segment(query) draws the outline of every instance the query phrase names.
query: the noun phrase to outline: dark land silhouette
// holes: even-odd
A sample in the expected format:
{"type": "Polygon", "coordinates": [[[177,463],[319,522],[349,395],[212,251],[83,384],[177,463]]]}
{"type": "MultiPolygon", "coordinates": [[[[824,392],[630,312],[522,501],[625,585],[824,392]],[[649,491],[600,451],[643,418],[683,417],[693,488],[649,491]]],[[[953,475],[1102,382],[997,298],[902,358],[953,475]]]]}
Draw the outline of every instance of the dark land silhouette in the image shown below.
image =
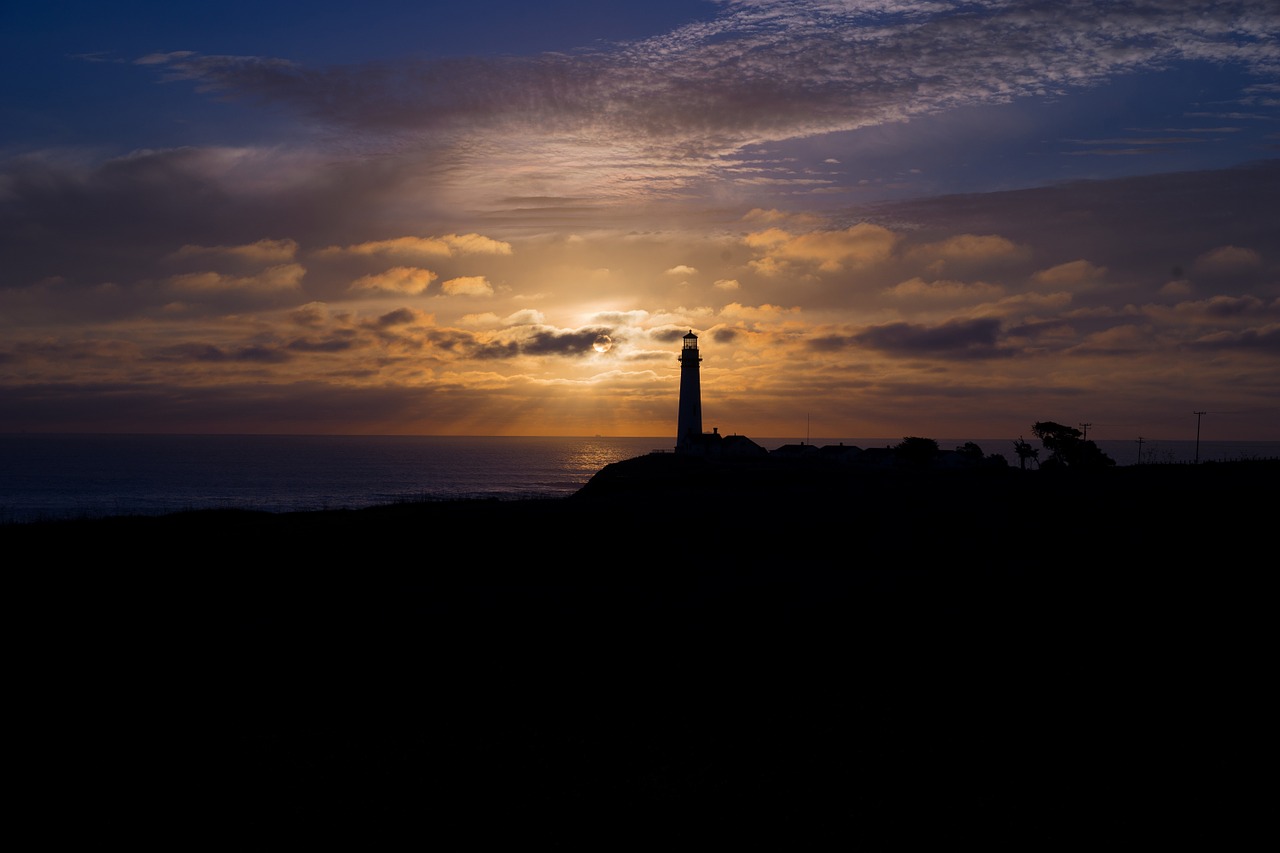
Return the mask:
{"type": "Polygon", "coordinates": [[[609,465],[571,499],[431,502],[310,513],[205,512],[1,526],[12,620],[11,735],[24,755],[19,807],[57,828],[71,822],[142,843],[215,839],[257,843],[352,838],[370,846],[393,836],[430,849],[835,849],[902,850],[958,843],[1013,850],[1239,841],[1263,803],[1251,769],[1265,758],[1277,462],[1045,469],[818,466],[805,457],[720,459],[660,453],[609,465]]]}

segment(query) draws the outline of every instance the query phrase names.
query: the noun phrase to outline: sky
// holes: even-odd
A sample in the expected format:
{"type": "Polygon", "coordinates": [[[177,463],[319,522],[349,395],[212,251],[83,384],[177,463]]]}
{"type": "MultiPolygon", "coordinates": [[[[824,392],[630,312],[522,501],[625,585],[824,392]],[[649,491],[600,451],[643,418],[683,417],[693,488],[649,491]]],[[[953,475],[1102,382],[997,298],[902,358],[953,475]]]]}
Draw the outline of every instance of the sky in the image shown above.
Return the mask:
{"type": "Polygon", "coordinates": [[[1272,0],[1071,2],[887,0],[473,0],[469,2],[83,2],[14,0],[0,15],[0,432],[675,436],[682,336],[699,336],[704,430],[751,436],[1028,437],[1035,422],[1087,425],[1088,438],[1280,440],[1280,5],[1272,0]]]}

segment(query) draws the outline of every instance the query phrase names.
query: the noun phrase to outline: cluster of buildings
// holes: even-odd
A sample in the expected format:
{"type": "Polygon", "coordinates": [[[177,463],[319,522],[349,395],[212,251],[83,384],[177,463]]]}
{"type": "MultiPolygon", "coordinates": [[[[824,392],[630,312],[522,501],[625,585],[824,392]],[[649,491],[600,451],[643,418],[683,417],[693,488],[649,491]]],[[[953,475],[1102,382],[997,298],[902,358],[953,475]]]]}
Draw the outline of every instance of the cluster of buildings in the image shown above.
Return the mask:
{"type": "MultiPolygon", "coordinates": [[[[856,446],[843,444],[820,446],[805,443],[786,445],[770,451],[747,437],[735,434],[721,435],[716,427],[709,433],[703,432],[700,386],[700,357],[697,337],[691,329],[684,337],[680,356],[681,374],[675,454],[717,459],[765,457],[874,468],[896,467],[904,461],[893,447],[863,449],[856,446]]],[[[962,450],[939,450],[929,462],[931,468],[968,468],[991,464],[993,459],[962,450]]]]}

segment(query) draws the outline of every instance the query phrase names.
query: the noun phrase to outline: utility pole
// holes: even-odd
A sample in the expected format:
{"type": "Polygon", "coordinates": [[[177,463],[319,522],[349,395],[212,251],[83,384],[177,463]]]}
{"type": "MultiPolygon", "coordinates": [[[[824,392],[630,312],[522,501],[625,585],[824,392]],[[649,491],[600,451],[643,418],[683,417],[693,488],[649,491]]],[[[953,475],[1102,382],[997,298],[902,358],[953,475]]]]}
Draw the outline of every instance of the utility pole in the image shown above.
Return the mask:
{"type": "Polygon", "coordinates": [[[1088,427],[1093,425],[1090,423],[1081,423],[1079,424],[1083,429],[1083,436],[1082,440],[1087,441],[1087,433],[1088,427]]]}
{"type": "Polygon", "coordinates": [[[1143,437],[1139,436],[1137,440],[1138,448],[1138,463],[1140,466],[1142,459],[1142,451],[1143,437]]]}
{"type": "Polygon", "coordinates": [[[1208,413],[1205,411],[1197,411],[1193,413],[1197,416],[1196,446],[1195,448],[1195,463],[1198,464],[1199,460],[1200,428],[1201,420],[1201,415],[1208,413]]]}

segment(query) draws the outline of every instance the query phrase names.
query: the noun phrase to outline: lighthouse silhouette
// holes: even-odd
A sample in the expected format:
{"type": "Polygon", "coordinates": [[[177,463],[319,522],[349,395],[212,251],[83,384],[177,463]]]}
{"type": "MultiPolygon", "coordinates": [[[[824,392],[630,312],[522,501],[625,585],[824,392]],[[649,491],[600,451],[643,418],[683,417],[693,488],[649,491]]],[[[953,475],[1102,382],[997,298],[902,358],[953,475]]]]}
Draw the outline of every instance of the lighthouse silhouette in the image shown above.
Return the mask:
{"type": "Polygon", "coordinates": [[[675,453],[706,458],[751,457],[768,456],[767,450],[745,436],[734,434],[722,437],[717,426],[709,433],[702,432],[702,414],[700,384],[700,359],[697,336],[690,330],[683,338],[683,347],[678,359],[681,364],[681,373],[677,431],[675,453]]]}
{"type": "Polygon", "coordinates": [[[702,415],[700,391],[700,360],[697,336],[690,330],[683,338],[683,346],[681,354],[678,359],[681,364],[681,374],[678,415],[676,452],[697,452],[702,449],[702,415]]]}

